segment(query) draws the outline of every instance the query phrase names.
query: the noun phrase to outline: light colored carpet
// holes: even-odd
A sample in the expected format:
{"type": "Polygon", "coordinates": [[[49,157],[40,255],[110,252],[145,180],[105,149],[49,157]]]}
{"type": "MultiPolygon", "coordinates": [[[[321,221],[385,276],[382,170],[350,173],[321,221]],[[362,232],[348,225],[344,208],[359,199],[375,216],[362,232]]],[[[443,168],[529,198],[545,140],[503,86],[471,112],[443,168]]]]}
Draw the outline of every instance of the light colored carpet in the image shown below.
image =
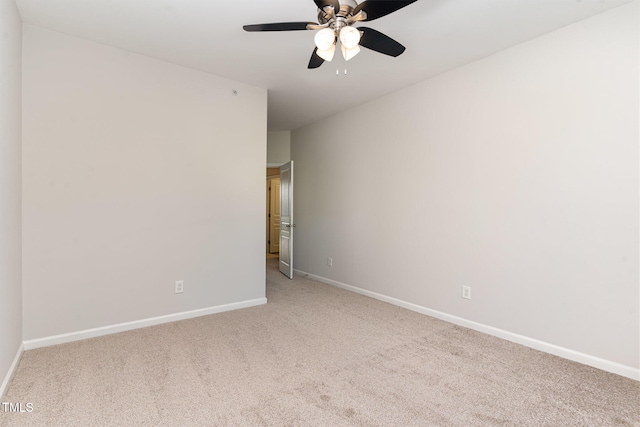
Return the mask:
{"type": "Polygon", "coordinates": [[[33,403],[32,413],[3,413],[0,407],[0,426],[408,426],[640,426],[640,383],[543,353],[301,277],[289,281],[277,271],[277,260],[268,260],[267,305],[162,325],[24,353],[4,401],[33,403]]]}

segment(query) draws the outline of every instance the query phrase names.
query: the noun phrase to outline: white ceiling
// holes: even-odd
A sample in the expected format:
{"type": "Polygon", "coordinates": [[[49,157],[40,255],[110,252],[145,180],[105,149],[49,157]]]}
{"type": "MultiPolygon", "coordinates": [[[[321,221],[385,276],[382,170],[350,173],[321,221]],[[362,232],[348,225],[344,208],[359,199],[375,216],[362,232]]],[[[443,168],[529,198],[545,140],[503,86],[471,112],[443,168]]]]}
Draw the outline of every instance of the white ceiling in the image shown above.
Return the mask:
{"type": "Polygon", "coordinates": [[[311,0],[16,0],[24,22],[83,38],[268,89],[268,130],[291,130],[484,57],[548,32],[631,1],[627,0],[421,0],[388,16],[363,24],[386,34],[405,45],[407,49],[403,55],[393,58],[365,49],[355,58],[347,63],[337,54],[334,60],[315,70],[308,70],[307,65],[314,47],[312,31],[247,33],[241,29],[244,24],[293,21],[317,21],[317,8],[311,0]]]}

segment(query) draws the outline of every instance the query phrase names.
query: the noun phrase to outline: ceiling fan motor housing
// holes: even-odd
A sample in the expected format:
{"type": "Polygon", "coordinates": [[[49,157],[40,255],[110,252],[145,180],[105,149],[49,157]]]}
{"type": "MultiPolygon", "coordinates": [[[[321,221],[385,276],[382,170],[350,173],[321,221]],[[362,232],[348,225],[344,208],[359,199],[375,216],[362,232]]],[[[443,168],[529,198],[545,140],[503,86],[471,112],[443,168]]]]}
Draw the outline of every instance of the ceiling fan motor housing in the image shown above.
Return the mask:
{"type": "Polygon", "coordinates": [[[318,8],[318,20],[320,24],[325,24],[329,23],[332,28],[334,23],[330,21],[338,22],[342,22],[335,29],[339,29],[343,26],[348,25],[345,21],[347,17],[351,16],[352,12],[359,4],[354,0],[339,0],[340,10],[334,14],[333,8],[327,7],[323,9],[318,8]]]}

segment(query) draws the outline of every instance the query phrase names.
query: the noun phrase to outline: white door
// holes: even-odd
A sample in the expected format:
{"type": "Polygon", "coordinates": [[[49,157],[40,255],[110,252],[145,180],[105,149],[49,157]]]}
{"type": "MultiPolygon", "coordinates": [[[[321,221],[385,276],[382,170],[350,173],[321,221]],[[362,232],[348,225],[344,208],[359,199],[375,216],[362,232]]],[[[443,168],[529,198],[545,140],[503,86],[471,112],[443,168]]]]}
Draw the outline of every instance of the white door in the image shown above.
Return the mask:
{"type": "Polygon", "coordinates": [[[280,167],[280,244],[279,267],[281,272],[289,278],[293,278],[293,235],[295,224],[293,221],[293,161],[292,161],[280,167]]]}
{"type": "Polygon", "coordinates": [[[274,178],[270,180],[270,211],[269,218],[270,222],[269,245],[269,253],[278,253],[279,249],[280,233],[279,234],[280,226],[280,178],[274,178]]]}

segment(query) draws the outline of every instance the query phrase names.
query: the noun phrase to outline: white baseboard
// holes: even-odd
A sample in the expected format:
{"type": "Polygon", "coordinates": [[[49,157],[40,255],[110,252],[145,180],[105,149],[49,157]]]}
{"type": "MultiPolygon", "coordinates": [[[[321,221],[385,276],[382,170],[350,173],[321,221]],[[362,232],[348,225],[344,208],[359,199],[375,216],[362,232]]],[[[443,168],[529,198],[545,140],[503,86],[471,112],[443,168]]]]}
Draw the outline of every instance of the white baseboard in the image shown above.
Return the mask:
{"type": "Polygon", "coordinates": [[[2,401],[4,395],[7,390],[8,386],[12,379],[14,375],[22,355],[24,351],[24,343],[21,343],[19,347],[16,355],[0,387],[0,401],[2,401]]]}
{"type": "Polygon", "coordinates": [[[261,305],[267,303],[267,298],[261,298],[217,306],[185,312],[178,313],[107,326],[64,334],[24,341],[24,349],[28,350],[72,342],[106,335],[172,322],[218,313],[261,305]]]}
{"type": "Polygon", "coordinates": [[[629,378],[640,381],[640,369],[635,368],[586,354],[545,342],[521,335],[434,310],[374,292],[343,283],[337,281],[298,270],[294,270],[296,274],[303,275],[320,282],[363,295],[426,315],[503,339],[570,360],[629,378]]]}

